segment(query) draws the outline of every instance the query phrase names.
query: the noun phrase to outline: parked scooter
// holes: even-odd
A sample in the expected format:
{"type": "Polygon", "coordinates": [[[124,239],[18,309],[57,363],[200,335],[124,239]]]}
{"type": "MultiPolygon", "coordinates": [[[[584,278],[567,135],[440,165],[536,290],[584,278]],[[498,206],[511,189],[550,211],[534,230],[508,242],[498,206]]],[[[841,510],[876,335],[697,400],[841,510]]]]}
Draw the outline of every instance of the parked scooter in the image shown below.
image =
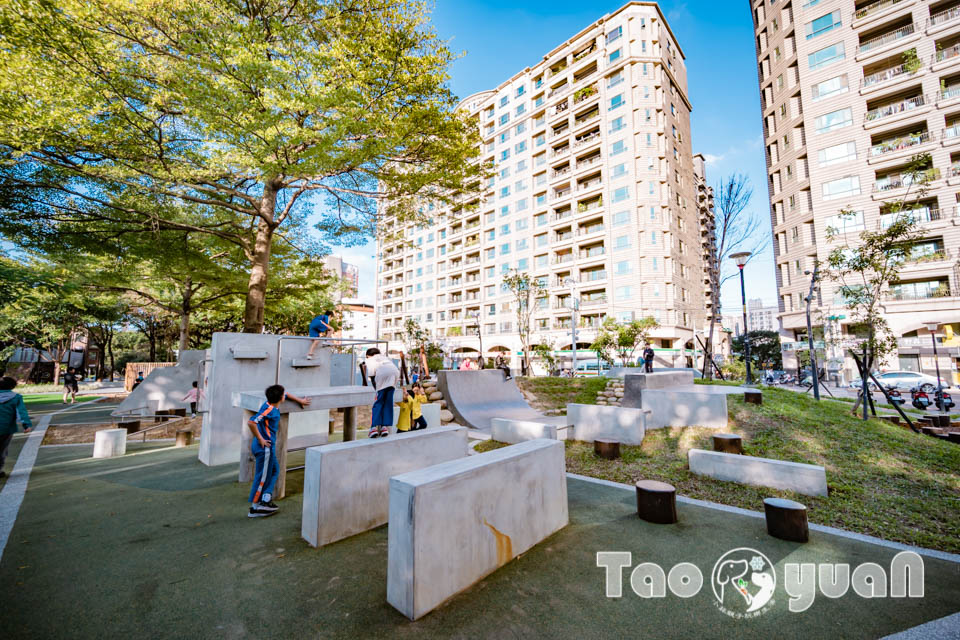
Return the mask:
{"type": "Polygon", "coordinates": [[[896,385],[885,385],[884,389],[885,389],[890,400],[895,406],[901,406],[905,404],[905,400],[896,385]]]}
{"type": "Polygon", "coordinates": [[[920,410],[926,410],[932,403],[931,397],[919,387],[915,387],[911,389],[911,404],[916,408],[920,410]]]}
{"type": "MultiPolygon", "coordinates": [[[[940,384],[939,391],[942,397],[942,406],[945,411],[949,410],[955,406],[955,403],[952,398],[951,394],[946,391],[947,387],[940,384]]],[[[935,392],[932,399],[932,403],[936,408],[938,405],[936,392],[935,392]]]]}

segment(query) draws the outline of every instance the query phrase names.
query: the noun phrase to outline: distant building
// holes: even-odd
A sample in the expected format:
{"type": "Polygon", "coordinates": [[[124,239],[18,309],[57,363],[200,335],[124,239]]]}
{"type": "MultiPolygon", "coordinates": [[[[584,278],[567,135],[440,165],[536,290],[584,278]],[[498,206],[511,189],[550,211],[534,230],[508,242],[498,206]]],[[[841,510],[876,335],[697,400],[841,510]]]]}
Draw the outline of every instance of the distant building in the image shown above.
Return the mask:
{"type": "Polygon", "coordinates": [[[342,321],[344,328],[338,335],[343,338],[373,340],[376,336],[376,326],[374,308],[373,304],[368,304],[344,300],[341,304],[342,321]]]}
{"type": "Polygon", "coordinates": [[[347,289],[340,294],[340,299],[351,298],[357,298],[359,289],[359,267],[348,263],[344,262],[340,256],[330,256],[324,257],[324,266],[347,283],[347,289]]]}
{"type": "Polygon", "coordinates": [[[779,321],[778,319],[779,309],[778,305],[764,306],[762,299],[753,299],[748,301],[748,322],[750,331],[779,331],[779,321]]]}

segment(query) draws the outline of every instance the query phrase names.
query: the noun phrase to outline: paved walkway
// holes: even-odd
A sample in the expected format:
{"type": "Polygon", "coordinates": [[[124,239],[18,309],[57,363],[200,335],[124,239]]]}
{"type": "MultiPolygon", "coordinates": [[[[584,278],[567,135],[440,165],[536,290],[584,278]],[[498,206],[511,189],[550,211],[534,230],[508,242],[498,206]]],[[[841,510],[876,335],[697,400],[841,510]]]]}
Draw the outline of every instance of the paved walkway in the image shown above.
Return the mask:
{"type": "Polygon", "coordinates": [[[25,498],[0,565],[0,600],[11,604],[0,618],[0,638],[55,637],[87,638],[172,637],[209,638],[273,637],[602,638],[646,637],[657,638],[877,638],[960,611],[960,572],[955,561],[925,557],[926,595],[923,599],[862,599],[850,593],[836,601],[820,596],[806,613],[788,613],[788,596],[779,582],[771,611],[753,620],[734,620],[716,609],[709,584],[711,568],[720,555],[735,547],[754,547],[775,562],[781,581],[784,562],[875,562],[886,569],[897,549],[814,530],[807,546],[783,542],[767,536],[762,518],[685,502],[678,505],[679,525],[652,525],[637,519],[632,490],[569,478],[570,525],[415,624],[408,621],[385,602],[387,531],[385,526],[317,550],[300,539],[302,471],[288,475],[288,496],[274,518],[247,520],[244,487],[236,483],[236,466],[205,467],[196,460],[197,446],[175,450],[164,444],[131,444],[126,457],[106,460],[90,460],[91,447],[41,447],[25,498]],[[597,551],[630,551],[633,565],[654,561],[667,570],[679,562],[694,562],[706,577],[703,589],[693,598],[642,599],[631,592],[625,569],[623,598],[606,598],[603,571],[595,565],[597,551]]]}

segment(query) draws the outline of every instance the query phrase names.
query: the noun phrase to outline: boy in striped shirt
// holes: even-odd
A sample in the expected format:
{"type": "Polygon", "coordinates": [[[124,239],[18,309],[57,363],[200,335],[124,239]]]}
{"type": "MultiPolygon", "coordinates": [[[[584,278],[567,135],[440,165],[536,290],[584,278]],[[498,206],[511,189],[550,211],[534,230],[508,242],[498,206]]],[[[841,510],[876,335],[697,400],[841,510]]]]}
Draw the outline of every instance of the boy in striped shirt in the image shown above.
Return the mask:
{"type": "Polygon", "coordinates": [[[310,399],[297,397],[286,393],[282,385],[272,385],[265,389],[266,401],[260,407],[255,417],[248,421],[248,426],[254,436],[251,445],[251,450],[255,458],[255,471],[249,498],[251,505],[247,516],[251,518],[271,516],[279,509],[271,500],[278,474],[278,464],[275,451],[281,414],[278,408],[280,403],[285,400],[296,402],[302,407],[310,405],[310,399]]]}

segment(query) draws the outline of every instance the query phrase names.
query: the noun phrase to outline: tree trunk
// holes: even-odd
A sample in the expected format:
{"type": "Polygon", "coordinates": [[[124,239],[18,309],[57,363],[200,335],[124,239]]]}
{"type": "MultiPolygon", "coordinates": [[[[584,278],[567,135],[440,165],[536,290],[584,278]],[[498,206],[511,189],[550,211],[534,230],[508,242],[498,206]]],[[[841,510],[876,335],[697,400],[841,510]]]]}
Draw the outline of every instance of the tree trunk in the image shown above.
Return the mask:
{"type": "Polygon", "coordinates": [[[259,333],[263,331],[265,300],[268,281],[269,263],[272,244],[272,237],[276,226],[267,220],[272,221],[276,206],[277,187],[273,179],[264,184],[264,190],[260,205],[261,216],[259,220],[251,261],[251,268],[244,314],[244,324],[243,333],[259,333]]]}
{"type": "Polygon", "coordinates": [[[180,319],[179,342],[179,350],[181,353],[189,348],[190,321],[191,309],[191,300],[193,292],[192,285],[192,278],[188,276],[184,284],[180,319]]]}
{"type": "Polygon", "coordinates": [[[713,366],[710,364],[713,360],[713,338],[715,327],[715,315],[711,313],[711,320],[709,326],[709,331],[706,337],[706,341],[704,346],[705,358],[702,375],[706,380],[713,380],[713,366]]]}
{"type": "Polygon", "coordinates": [[[110,361],[110,379],[112,382],[114,376],[115,368],[115,360],[113,348],[113,342],[114,334],[112,328],[108,335],[107,344],[107,348],[109,353],[110,361]]]}

